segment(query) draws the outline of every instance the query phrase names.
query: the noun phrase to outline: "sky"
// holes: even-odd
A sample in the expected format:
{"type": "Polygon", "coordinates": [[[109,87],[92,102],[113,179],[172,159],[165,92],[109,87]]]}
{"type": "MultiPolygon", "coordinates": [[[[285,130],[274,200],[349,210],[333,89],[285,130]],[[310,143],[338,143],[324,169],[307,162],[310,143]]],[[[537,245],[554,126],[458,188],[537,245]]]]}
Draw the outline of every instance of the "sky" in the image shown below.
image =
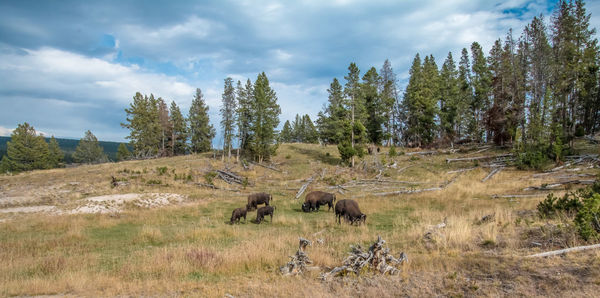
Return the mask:
{"type": "MultiPolygon", "coordinates": [[[[125,111],[136,92],[164,98],[168,103],[175,101],[186,116],[196,88],[200,88],[210,109],[209,116],[218,133],[212,145],[222,144],[219,112],[224,79],[230,77],[237,81],[255,80],[259,72],[265,72],[281,106],[280,126],[298,114],[307,114],[314,120],[327,101],[327,88],[335,76],[342,82],[350,63],[355,62],[363,74],[371,67],[381,68],[385,60],[389,59],[397,76],[400,90],[407,84],[408,70],[415,54],[433,55],[440,67],[450,50],[457,62],[462,48],[469,48],[473,41],[479,42],[487,53],[495,39],[504,38],[511,27],[516,38],[534,16],[542,14],[549,20],[557,1],[428,0],[378,1],[331,0],[277,1],[128,1],[52,1],[0,0],[0,135],[9,135],[18,124],[27,122],[46,135],[78,139],[89,129],[101,140],[124,142],[129,131],[119,125],[127,119],[125,111]]],[[[600,26],[600,1],[586,1],[587,12],[592,14],[591,27],[600,26]]]]}

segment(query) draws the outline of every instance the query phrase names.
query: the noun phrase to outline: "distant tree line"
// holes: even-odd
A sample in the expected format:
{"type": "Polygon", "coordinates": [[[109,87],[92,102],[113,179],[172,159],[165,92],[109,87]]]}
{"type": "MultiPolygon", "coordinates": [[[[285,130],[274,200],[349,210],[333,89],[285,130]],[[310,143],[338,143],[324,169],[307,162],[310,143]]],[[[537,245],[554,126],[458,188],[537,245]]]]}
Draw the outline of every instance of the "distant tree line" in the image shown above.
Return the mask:
{"type": "Polygon", "coordinates": [[[297,142],[300,143],[319,143],[319,134],[314,124],[310,118],[307,114],[301,117],[297,113],[294,121],[290,124],[289,120],[285,122],[285,123],[280,133],[279,140],[280,142],[285,143],[297,142]]]}
{"type": "MultiPolygon", "coordinates": [[[[61,149],[57,140],[52,136],[47,143],[46,138],[42,135],[37,133],[34,127],[26,122],[18,125],[11,135],[11,139],[7,144],[7,150],[0,162],[0,173],[15,173],[39,169],[49,169],[53,168],[64,167],[64,162],[65,154],[61,149]]],[[[107,162],[108,158],[99,143],[96,137],[88,130],[84,138],[80,140],[72,156],[73,161],[77,163],[89,163],[87,164],[107,162]]]]}
{"type": "Polygon", "coordinates": [[[330,86],[328,103],[317,119],[319,138],[326,143],[337,144],[343,159],[348,160],[362,153],[365,142],[401,146],[423,147],[441,145],[451,145],[457,142],[480,142],[510,145],[519,152],[534,159],[558,158],[572,147],[574,137],[596,132],[600,126],[599,51],[595,31],[589,24],[590,15],[586,13],[584,1],[559,1],[547,29],[543,16],[534,17],[516,40],[511,29],[503,40],[497,39],[487,57],[478,42],[473,42],[469,50],[463,49],[457,66],[451,52],[440,69],[433,57],[416,55],[410,68],[408,84],[402,95],[398,93],[395,75],[387,59],[379,73],[372,66],[359,81],[360,73],[354,62],[349,65],[344,87],[335,77],[330,86]]]}

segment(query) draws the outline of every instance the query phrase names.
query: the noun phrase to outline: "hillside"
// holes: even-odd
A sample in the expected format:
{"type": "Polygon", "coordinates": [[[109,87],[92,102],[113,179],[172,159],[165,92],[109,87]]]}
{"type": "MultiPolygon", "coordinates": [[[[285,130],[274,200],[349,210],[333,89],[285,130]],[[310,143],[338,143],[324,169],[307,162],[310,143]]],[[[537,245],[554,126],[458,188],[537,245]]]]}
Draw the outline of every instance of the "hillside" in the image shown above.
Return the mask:
{"type": "MultiPolygon", "coordinates": [[[[340,166],[337,147],[302,144],[282,144],[268,168],[252,164],[247,168],[233,160],[227,164],[206,154],[35,171],[11,176],[0,176],[0,282],[0,296],[59,295],[91,296],[146,295],[222,297],[227,294],[235,296],[319,297],[464,296],[595,296],[600,290],[600,249],[547,258],[524,258],[531,254],[585,244],[578,236],[569,218],[540,219],[535,207],[549,192],[543,187],[565,179],[594,180],[600,164],[593,160],[542,174],[503,166],[495,175],[486,178],[506,157],[475,161],[453,160],[485,156],[503,156],[510,152],[492,148],[462,148],[456,151],[436,151],[429,155],[412,153],[410,149],[395,157],[388,157],[386,148],[378,155],[359,160],[355,169],[340,166]],[[380,235],[395,257],[404,251],[408,259],[397,276],[382,276],[369,273],[359,279],[352,275],[321,281],[319,275],[341,264],[350,251],[350,245],[370,246],[380,235]],[[305,195],[314,189],[335,192],[338,199],[355,199],[367,216],[366,224],[358,226],[335,222],[334,212],[322,207],[319,212],[305,213],[300,209],[305,195]],[[245,222],[229,225],[232,209],[246,205],[248,194],[265,191],[273,195],[274,217],[261,224],[254,223],[256,211],[249,212],[245,222]],[[297,277],[281,276],[279,270],[297,250],[299,236],[314,241],[305,251],[317,269],[297,277]],[[247,178],[247,185],[229,184],[218,177],[216,170],[225,170],[247,178]],[[310,180],[307,190],[298,200],[293,196],[310,180]],[[118,186],[111,186],[111,175],[119,181],[118,186]],[[543,189],[524,190],[532,185],[543,189]]],[[[597,153],[598,147],[581,142],[579,153],[597,153]]],[[[551,190],[557,195],[565,193],[565,185],[551,190]]],[[[570,184],[568,189],[579,188],[582,184],[570,184]]]]}
{"type": "MultiPolygon", "coordinates": [[[[65,163],[72,163],[71,155],[74,153],[79,141],[74,139],[56,138],[58,142],[60,147],[65,154],[65,163]]],[[[99,141],[99,145],[104,148],[104,153],[108,155],[109,159],[115,161],[118,147],[120,144],[119,142],[99,141]]],[[[12,139],[9,137],[0,136],[0,158],[6,154],[6,143],[12,139]]],[[[46,138],[47,143],[50,138],[46,138]]]]}

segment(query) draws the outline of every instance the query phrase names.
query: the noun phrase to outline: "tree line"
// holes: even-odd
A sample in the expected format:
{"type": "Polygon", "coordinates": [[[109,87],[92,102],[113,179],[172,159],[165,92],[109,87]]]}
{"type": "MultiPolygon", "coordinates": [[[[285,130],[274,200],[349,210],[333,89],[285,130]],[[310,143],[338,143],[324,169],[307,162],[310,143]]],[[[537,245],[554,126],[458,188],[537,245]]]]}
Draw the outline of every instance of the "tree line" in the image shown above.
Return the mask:
{"type": "MultiPolygon", "coordinates": [[[[199,153],[206,152],[212,149],[212,140],[217,132],[210,122],[208,113],[209,108],[206,104],[202,91],[198,88],[191,104],[187,118],[183,117],[177,104],[173,101],[167,111],[166,102],[161,98],[155,98],[153,94],[149,96],[138,93],[133,97],[133,101],[125,111],[127,115],[126,122],[120,125],[129,129],[130,133],[126,138],[130,140],[135,158],[142,158],[162,156],[173,156],[191,153],[199,153]]],[[[236,87],[233,86],[233,79],[225,78],[222,100],[223,104],[220,110],[223,133],[223,154],[227,153],[229,158],[235,141],[237,141],[242,154],[259,161],[267,159],[275,152],[280,110],[275,92],[270,86],[265,72],[258,75],[253,84],[249,78],[244,86],[239,80],[236,87]]]]}
{"type": "MultiPolygon", "coordinates": [[[[39,169],[47,169],[63,167],[65,166],[64,162],[65,154],[59,145],[58,141],[52,136],[47,143],[45,136],[37,133],[34,127],[26,122],[18,125],[11,135],[11,139],[7,144],[7,150],[0,163],[0,173],[15,173],[39,169]]],[[[108,162],[109,160],[102,147],[95,136],[89,130],[85,133],[85,137],[80,140],[72,156],[73,162],[90,164],[97,163],[108,162]]],[[[125,144],[121,143],[118,149],[117,156],[119,160],[127,159],[130,153],[125,144]]]]}
{"type": "Polygon", "coordinates": [[[326,143],[337,144],[343,159],[348,160],[362,154],[365,142],[412,147],[445,146],[460,142],[494,143],[498,145],[511,145],[519,152],[533,155],[537,158],[559,158],[572,147],[574,137],[595,133],[600,125],[599,52],[595,31],[589,24],[590,14],[586,13],[584,1],[559,1],[548,27],[542,15],[533,18],[517,39],[511,29],[503,39],[497,39],[487,56],[479,43],[473,42],[469,49],[463,48],[457,65],[450,51],[440,69],[432,55],[422,57],[416,54],[409,72],[408,83],[402,95],[398,92],[395,75],[387,59],[378,74],[373,66],[360,79],[360,71],[353,62],[349,65],[344,87],[335,77],[330,85],[328,103],[316,121],[320,139],[326,143]]]}

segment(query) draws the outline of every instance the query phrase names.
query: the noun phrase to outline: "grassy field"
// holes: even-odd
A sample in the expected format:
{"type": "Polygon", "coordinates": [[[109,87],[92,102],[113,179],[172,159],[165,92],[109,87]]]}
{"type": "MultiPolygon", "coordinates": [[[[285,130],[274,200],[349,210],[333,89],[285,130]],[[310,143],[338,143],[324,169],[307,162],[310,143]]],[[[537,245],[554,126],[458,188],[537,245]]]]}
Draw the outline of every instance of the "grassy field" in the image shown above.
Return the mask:
{"type": "MultiPolygon", "coordinates": [[[[569,218],[539,219],[535,205],[549,193],[522,191],[527,186],[547,184],[558,180],[554,175],[533,177],[534,172],[507,168],[485,182],[480,182],[490,171],[482,167],[459,173],[449,171],[483,165],[470,162],[446,163],[445,158],[499,154],[507,152],[491,150],[477,154],[467,152],[416,157],[404,155],[390,158],[385,152],[359,160],[355,169],[339,166],[337,147],[300,144],[283,144],[272,161],[281,172],[253,165],[248,171],[235,161],[225,162],[208,154],[38,171],[0,178],[0,217],[0,296],[41,295],[110,296],[116,295],[223,296],[345,296],[566,296],[595,296],[600,290],[600,252],[590,251],[543,259],[523,258],[534,253],[585,244],[577,235],[569,218]],[[398,276],[369,275],[359,278],[351,276],[324,282],[319,279],[319,273],[340,265],[353,244],[370,245],[380,234],[394,255],[405,252],[409,259],[398,276]],[[317,213],[302,213],[300,206],[304,198],[294,199],[294,195],[310,176],[314,178],[307,191],[315,190],[336,191],[329,186],[344,184],[348,190],[336,197],[356,199],[367,216],[366,226],[337,225],[333,212],[323,208],[317,213]],[[154,208],[141,207],[133,203],[122,204],[120,212],[102,214],[78,214],[72,211],[88,203],[87,197],[130,193],[171,193],[184,195],[183,201],[154,208]],[[228,223],[232,210],[245,205],[248,193],[271,192],[276,208],[274,218],[260,225],[253,223],[256,213],[249,212],[247,221],[232,226],[228,223]],[[299,236],[315,241],[307,250],[308,255],[321,270],[297,277],[281,277],[279,269],[297,249],[299,236]],[[248,186],[229,185],[209,173],[226,168],[248,178],[248,186]],[[443,185],[453,180],[444,190],[385,196],[374,194],[404,189],[424,189],[443,185]],[[50,206],[51,212],[20,212],[18,208],[50,206]],[[358,182],[374,179],[379,173],[382,180],[404,181],[396,184],[358,182]],[[496,198],[492,195],[536,194],[525,198],[496,198]],[[112,175],[126,184],[114,187],[110,184],[112,175]],[[212,181],[219,189],[198,186],[212,181]],[[481,222],[485,215],[493,215],[493,220],[481,222]],[[443,222],[447,227],[437,229],[432,227],[443,222]]],[[[576,173],[597,174],[598,169],[582,169],[576,173]]],[[[598,151],[595,147],[582,147],[582,151],[598,151]]]]}

